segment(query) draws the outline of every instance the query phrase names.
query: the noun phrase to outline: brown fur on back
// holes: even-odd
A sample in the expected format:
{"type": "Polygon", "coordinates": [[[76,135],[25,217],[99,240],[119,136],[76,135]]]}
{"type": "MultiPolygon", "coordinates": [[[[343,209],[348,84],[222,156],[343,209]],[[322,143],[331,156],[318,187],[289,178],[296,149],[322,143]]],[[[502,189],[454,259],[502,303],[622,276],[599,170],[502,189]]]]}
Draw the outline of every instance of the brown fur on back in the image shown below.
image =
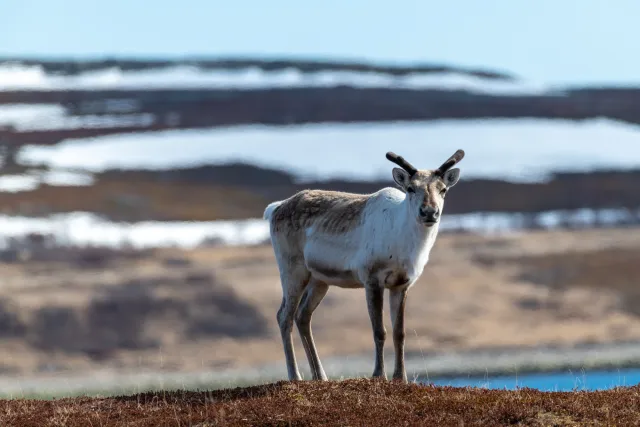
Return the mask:
{"type": "Polygon", "coordinates": [[[345,232],[356,227],[360,222],[362,213],[368,199],[367,195],[321,190],[303,190],[286,200],[275,209],[271,221],[274,231],[297,231],[313,225],[318,225],[322,231],[336,234],[345,232]]]}

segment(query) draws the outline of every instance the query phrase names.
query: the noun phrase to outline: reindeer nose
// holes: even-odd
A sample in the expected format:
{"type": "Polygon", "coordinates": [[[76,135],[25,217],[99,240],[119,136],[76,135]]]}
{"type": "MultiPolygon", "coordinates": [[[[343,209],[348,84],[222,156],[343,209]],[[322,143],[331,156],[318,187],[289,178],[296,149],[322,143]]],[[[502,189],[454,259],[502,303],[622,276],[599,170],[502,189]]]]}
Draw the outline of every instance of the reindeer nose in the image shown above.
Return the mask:
{"type": "Polygon", "coordinates": [[[428,206],[422,206],[419,211],[419,213],[422,219],[426,222],[437,222],[438,220],[440,215],[439,211],[435,208],[428,206]]]}

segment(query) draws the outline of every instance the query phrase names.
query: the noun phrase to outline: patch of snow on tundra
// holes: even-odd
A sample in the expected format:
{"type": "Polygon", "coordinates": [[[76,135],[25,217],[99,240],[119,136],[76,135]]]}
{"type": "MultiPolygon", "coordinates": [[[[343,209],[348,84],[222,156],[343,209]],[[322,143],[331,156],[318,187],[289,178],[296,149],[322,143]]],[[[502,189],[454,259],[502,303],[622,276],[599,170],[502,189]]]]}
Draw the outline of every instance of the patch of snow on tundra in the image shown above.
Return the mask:
{"type": "Polygon", "coordinates": [[[111,168],[140,169],[162,169],[226,163],[236,161],[291,171],[301,180],[341,178],[352,179],[391,179],[392,164],[385,158],[386,151],[393,151],[403,156],[418,168],[436,168],[460,147],[466,151],[466,156],[460,164],[462,179],[477,177],[517,181],[541,180],[551,171],[571,171],[601,168],[640,168],[640,127],[606,119],[597,119],[578,122],[555,120],[494,120],[360,124],[328,124],[285,127],[247,126],[222,129],[188,130],[114,135],[88,139],[69,140],[53,147],[28,146],[20,153],[19,160],[28,163],[43,163],[58,167],[85,168],[93,172],[111,168]]]}
{"type": "MultiPolygon", "coordinates": [[[[260,219],[199,222],[166,222],[146,221],[134,223],[124,223],[109,221],[92,214],[83,212],[53,215],[47,218],[35,218],[0,215],[0,246],[6,246],[8,238],[20,238],[32,233],[52,235],[59,244],[73,246],[103,246],[116,247],[131,246],[137,248],[177,247],[189,249],[202,245],[215,245],[232,246],[261,244],[269,241],[269,225],[267,221],[260,219]]],[[[619,209],[607,209],[599,211],[583,209],[569,212],[553,211],[540,213],[526,218],[523,214],[500,213],[477,213],[444,215],[440,227],[441,232],[461,231],[490,234],[514,232],[528,227],[532,225],[544,229],[558,229],[563,223],[576,227],[592,227],[596,225],[610,226],[628,223],[637,223],[640,219],[640,211],[630,211],[619,209]]]]}
{"type": "Polygon", "coordinates": [[[40,65],[0,64],[0,90],[72,90],[182,88],[220,88],[253,89],[303,87],[333,87],[341,85],[364,88],[396,88],[419,89],[468,90],[474,92],[499,94],[503,95],[540,94],[548,89],[543,85],[498,79],[484,78],[456,72],[436,73],[423,73],[417,72],[404,75],[394,75],[380,72],[330,71],[304,72],[294,68],[270,71],[255,67],[233,70],[206,70],[195,66],[179,65],[163,68],[135,71],[123,71],[118,68],[89,71],[76,75],[49,75],[40,65]]]}

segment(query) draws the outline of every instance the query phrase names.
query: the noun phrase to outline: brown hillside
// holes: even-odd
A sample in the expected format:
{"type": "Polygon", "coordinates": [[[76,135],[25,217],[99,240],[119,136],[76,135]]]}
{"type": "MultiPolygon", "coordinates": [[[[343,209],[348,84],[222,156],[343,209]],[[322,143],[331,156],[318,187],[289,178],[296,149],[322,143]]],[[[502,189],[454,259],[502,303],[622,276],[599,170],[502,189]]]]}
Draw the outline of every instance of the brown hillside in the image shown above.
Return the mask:
{"type": "Polygon", "coordinates": [[[545,392],[529,389],[522,389],[514,391],[426,386],[364,379],[335,382],[283,382],[267,385],[209,392],[162,392],[110,398],[71,398],[49,401],[15,400],[0,402],[0,422],[6,426],[157,426],[388,426],[501,426],[505,425],[540,426],[613,425],[637,425],[640,421],[640,388],[634,387],[592,392],[545,392]]]}

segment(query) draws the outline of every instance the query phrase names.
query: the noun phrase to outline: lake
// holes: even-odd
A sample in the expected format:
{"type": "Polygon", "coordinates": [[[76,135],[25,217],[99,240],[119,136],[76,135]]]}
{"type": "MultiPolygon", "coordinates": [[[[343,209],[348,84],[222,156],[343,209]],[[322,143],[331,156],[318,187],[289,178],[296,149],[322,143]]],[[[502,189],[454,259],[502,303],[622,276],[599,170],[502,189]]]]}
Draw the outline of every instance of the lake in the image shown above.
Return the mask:
{"type": "Polygon", "coordinates": [[[640,368],[609,371],[604,370],[582,371],[568,371],[545,373],[511,375],[478,377],[458,377],[434,379],[428,382],[439,386],[446,386],[463,387],[467,386],[494,389],[511,389],[527,387],[546,391],[598,390],[608,389],[619,386],[631,386],[640,383],[640,368]]]}

